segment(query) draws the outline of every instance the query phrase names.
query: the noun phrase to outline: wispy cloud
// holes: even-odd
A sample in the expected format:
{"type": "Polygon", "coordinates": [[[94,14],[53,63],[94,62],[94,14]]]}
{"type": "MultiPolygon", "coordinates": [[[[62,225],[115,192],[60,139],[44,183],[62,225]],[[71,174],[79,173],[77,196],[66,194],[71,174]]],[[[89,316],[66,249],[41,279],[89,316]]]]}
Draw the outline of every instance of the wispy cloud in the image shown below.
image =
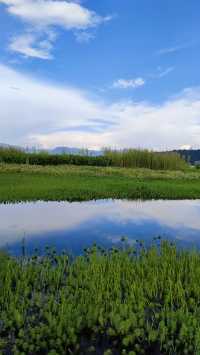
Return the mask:
{"type": "Polygon", "coordinates": [[[82,42],[86,42],[93,38],[95,34],[90,34],[89,30],[103,23],[111,20],[112,16],[106,16],[104,17],[99,15],[95,12],[88,9],[75,1],[57,0],[0,0],[0,4],[5,4],[8,13],[20,19],[25,25],[25,33],[13,38],[10,44],[10,49],[20,53],[29,57],[34,57],[42,59],[49,59],[52,57],[51,52],[53,45],[53,40],[50,40],[48,34],[49,30],[60,28],[73,31],[77,40],[82,42]],[[38,44],[38,32],[43,38],[38,44]],[[26,31],[33,32],[27,35],[26,31]]]}
{"type": "Polygon", "coordinates": [[[170,66],[172,67],[162,68],[160,65],[155,72],[150,74],[149,77],[153,79],[158,79],[162,78],[166,76],[175,70],[175,67],[170,66]]]}
{"type": "Polygon", "coordinates": [[[125,79],[121,79],[114,81],[113,85],[112,86],[113,88],[122,89],[131,89],[129,88],[135,89],[137,88],[145,85],[145,80],[142,78],[137,78],[135,79],[128,79],[130,80],[125,79]]]}
{"type": "Polygon", "coordinates": [[[166,76],[173,71],[174,71],[175,68],[173,67],[168,67],[168,68],[164,70],[160,69],[158,75],[159,78],[165,77],[166,76]]]}
{"type": "Polygon", "coordinates": [[[42,39],[35,33],[25,33],[21,35],[16,37],[12,38],[8,48],[12,51],[17,52],[25,56],[26,57],[33,57],[43,59],[52,59],[53,57],[51,53],[51,51],[53,47],[53,38],[50,38],[47,33],[46,35],[46,39],[42,39]]]}
{"type": "MultiPolygon", "coordinates": [[[[119,79],[113,82],[111,88],[118,89],[136,89],[145,85],[147,81],[145,78],[139,77],[135,79],[119,79]]],[[[164,77],[174,71],[175,67],[170,66],[172,67],[162,68],[160,65],[155,72],[148,75],[147,78],[155,79],[159,79],[164,77]]]]}
{"type": "Polygon", "coordinates": [[[94,33],[90,32],[82,31],[77,31],[79,32],[75,32],[75,36],[77,41],[80,43],[87,43],[91,41],[91,40],[95,38],[95,37],[94,33]]]}
{"type": "Polygon", "coordinates": [[[189,42],[182,44],[173,46],[161,49],[156,52],[157,55],[162,55],[178,52],[185,49],[192,47],[194,45],[194,41],[190,42],[189,42]]]}

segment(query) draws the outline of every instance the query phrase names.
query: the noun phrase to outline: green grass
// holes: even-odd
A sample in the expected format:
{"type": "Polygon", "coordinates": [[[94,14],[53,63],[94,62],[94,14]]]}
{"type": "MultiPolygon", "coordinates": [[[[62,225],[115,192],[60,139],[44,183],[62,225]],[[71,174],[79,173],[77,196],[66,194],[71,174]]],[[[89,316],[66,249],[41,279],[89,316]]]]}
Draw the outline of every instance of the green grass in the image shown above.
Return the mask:
{"type": "Polygon", "coordinates": [[[124,199],[189,199],[200,198],[200,173],[198,170],[174,171],[155,171],[148,169],[132,169],[122,168],[100,167],[56,166],[58,167],[48,166],[43,167],[39,166],[3,164],[0,165],[0,202],[9,202],[41,200],[59,200],[80,201],[85,200],[111,198],[115,199],[119,198],[124,199]]]}
{"type": "Polygon", "coordinates": [[[0,254],[0,353],[4,355],[9,354],[19,355],[102,354],[130,354],[153,354],[200,355],[200,253],[196,251],[177,251],[175,246],[163,241],[160,247],[153,246],[147,250],[142,246],[139,250],[124,246],[121,250],[114,249],[107,251],[94,247],[72,261],[65,255],[58,256],[52,251],[42,258],[38,257],[15,259],[0,254]]]}

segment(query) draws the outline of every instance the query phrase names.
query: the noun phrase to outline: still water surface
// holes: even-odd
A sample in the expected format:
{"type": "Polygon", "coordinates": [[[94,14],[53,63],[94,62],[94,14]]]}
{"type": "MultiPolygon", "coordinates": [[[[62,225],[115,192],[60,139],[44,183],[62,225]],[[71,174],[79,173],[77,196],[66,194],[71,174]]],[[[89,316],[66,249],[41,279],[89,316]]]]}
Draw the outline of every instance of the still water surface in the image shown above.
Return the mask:
{"type": "Polygon", "coordinates": [[[47,246],[54,246],[59,251],[66,249],[74,254],[80,254],[85,247],[90,246],[95,242],[99,245],[109,247],[113,245],[118,245],[122,236],[127,236],[132,244],[137,239],[145,240],[148,244],[155,236],[177,240],[179,244],[188,247],[194,245],[199,248],[200,246],[200,200],[186,201],[146,201],[146,202],[118,200],[100,200],[80,203],[56,202],[44,202],[13,204],[0,204],[0,248],[7,249],[11,254],[18,255],[21,253],[22,239],[25,238],[26,251],[29,253],[38,248],[42,251],[47,246]]]}

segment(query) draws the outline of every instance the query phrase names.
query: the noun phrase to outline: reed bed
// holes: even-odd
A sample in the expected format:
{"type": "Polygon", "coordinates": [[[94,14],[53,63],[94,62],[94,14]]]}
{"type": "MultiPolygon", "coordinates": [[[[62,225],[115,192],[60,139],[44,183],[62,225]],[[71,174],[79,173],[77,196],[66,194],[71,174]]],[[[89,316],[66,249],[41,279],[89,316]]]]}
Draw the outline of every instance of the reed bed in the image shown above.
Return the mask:
{"type": "Polygon", "coordinates": [[[176,246],[165,241],[155,241],[150,248],[146,249],[142,243],[136,248],[130,247],[125,240],[121,249],[104,250],[95,246],[86,250],[84,255],[71,260],[66,254],[57,255],[55,251],[48,249],[43,257],[36,255],[29,258],[25,256],[17,260],[1,253],[0,258],[0,354],[38,355],[75,354],[127,354],[131,355],[140,354],[176,354],[199,355],[200,348],[200,252],[193,250],[177,250],[176,246]]]}
{"type": "Polygon", "coordinates": [[[170,152],[156,152],[145,150],[140,149],[136,149],[114,150],[106,149],[104,152],[104,156],[110,160],[112,166],[124,167],[129,168],[147,168],[155,170],[181,170],[187,167],[186,161],[182,159],[178,153],[170,152]]]}
{"type": "Polygon", "coordinates": [[[105,149],[101,156],[77,155],[63,154],[57,155],[46,152],[28,153],[24,151],[11,148],[0,148],[0,162],[3,163],[39,165],[45,166],[46,165],[52,165],[57,166],[63,164],[68,164],[86,166],[95,166],[110,167],[114,166],[118,167],[137,168],[147,168],[157,170],[183,170],[187,168],[188,164],[176,153],[163,153],[151,152],[147,150],[138,150],[134,149],[122,150],[121,151],[105,149]]]}

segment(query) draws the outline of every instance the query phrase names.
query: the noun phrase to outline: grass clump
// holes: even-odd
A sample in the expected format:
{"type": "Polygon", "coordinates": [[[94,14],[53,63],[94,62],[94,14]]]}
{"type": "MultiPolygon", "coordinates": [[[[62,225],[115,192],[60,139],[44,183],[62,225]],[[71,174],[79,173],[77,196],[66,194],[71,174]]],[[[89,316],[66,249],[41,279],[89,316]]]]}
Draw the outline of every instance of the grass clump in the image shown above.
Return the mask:
{"type": "Polygon", "coordinates": [[[1,256],[0,286],[0,350],[2,354],[99,354],[185,354],[192,355],[200,353],[200,253],[196,251],[178,251],[175,246],[163,241],[160,246],[153,245],[147,250],[143,245],[138,249],[127,246],[120,249],[104,250],[95,246],[87,250],[84,255],[71,260],[64,254],[59,256],[54,252],[47,252],[47,256],[17,259],[1,256]]]}

